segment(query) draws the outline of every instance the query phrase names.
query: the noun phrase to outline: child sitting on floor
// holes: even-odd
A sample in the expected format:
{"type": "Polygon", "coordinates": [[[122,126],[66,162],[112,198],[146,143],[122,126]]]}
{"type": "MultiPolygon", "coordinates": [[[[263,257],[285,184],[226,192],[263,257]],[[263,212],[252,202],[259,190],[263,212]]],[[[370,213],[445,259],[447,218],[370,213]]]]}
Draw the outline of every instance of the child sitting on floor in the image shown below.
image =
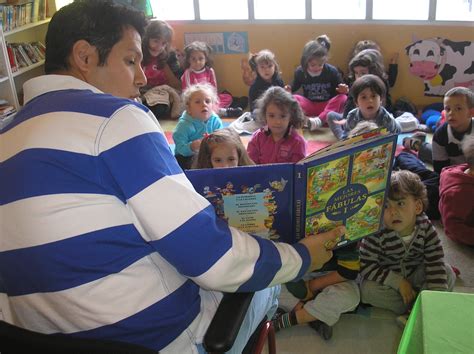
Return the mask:
{"type": "Polygon", "coordinates": [[[257,120],[261,122],[264,127],[256,131],[252,136],[248,144],[247,149],[250,158],[257,164],[292,162],[297,162],[306,156],[306,142],[296,129],[301,127],[304,121],[304,115],[298,103],[293,96],[282,88],[277,86],[268,88],[257,102],[257,120]]]}
{"type": "MultiPolygon", "coordinates": [[[[181,78],[182,86],[182,91],[186,90],[189,86],[200,83],[207,83],[213,86],[217,90],[217,81],[214,69],[212,67],[211,53],[212,51],[211,47],[206,43],[199,41],[194,41],[186,46],[184,49],[185,57],[185,71],[181,78]]],[[[218,115],[226,117],[238,117],[243,113],[243,109],[239,107],[235,108],[230,107],[233,102],[233,98],[231,94],[227,93],[218,93],[219,105],[218,115]]]]}
{"type": "MultiPolygon", "coordinates": [[[[368,304],[393,311],[396,315],[402,315],[408,312],[413,304],[419,291],[426,289],[434,290],[451,291],[454,285],[455,276],[451,267],[444,263],[444,252],[435,228],[424,213],[428,201],[425,187],[417,175],[409,171],[396,171],[392,173],[388,195],[388,199],[385,208],[383,218],[385,228],[378,234],[362,239],[360,248],[361,274],[362,280],[360,285],[362,302],[368,304]]],[[[401,322],[407,318],[403,317],[397,320],[401,322]]]]}
{"type": "Polygon", "coordinates": [[[348,86],[344,84],[341,76],[336,68],[327,62],[331,43],[327,35],[322,35],[313,40],[307,42],[303,50],[301,58],[301,65],[296,69],[292,85],[285,88],[294,93],[302,87],[303,95],[295,94],[295,98],[299,103],[304,113],[308,118],[306,123],[310,131],[318,130],[325,123],[328,112],[332,111],[342,113],[347,97],[348,86]]]}
{"type": "MultiPolygon", "coordinates": [[[[143,56],[142,65],[144,73],[147,79],[147,84],[139,89],[142,95],[143,102],[153,113],[158,118],[164,117],[170,115],[171,111],[178,111],[180,107],[179,102],[175,102],[171,99],[174,97],[179,101],[179,94],[172,89],[180,91],[179,73],[181,69],[176,59],[175,53],[171,50],[171,43],[173,39],[174,32],[171,26],[165,21],[157,20],[150,22],[146,28],[142,43],[142,48],[143,56]],[[163,89],[157,92],[152,92],[157,86],[163,89]],[[173,104],[176,109],[172,109],[173,104]]],[[[175,117],[179,115],[180,112],[178,112],[175,117]]]]}
{"type": "Polygon", "coordinates": [[[467,245],[474,246],[474,136],[470,135],[463,139],[462,150],[467,162],[467,163],[459,165],[446,167],[442,170],[439,189],[440,195],[439,208],[444,229],[447,236],[454,241],[467,245]]]}
{"type": "Polygon", "coordinates": [[[254,111],[256,101],[269,87],[274,86],[285,87],[279,71],[279,66],[276,60],[274,53],[266,49],[264,49],[255,54],[251,55],[249,62],[250,67],[256,72],[256,78],[250,87],[249,92],[250,111],[254,111]]]}
{"type": "Polygon", "coordinates": [[[182,114],[173,133],[173,139],[175,143],[175,156],[182,169],[190,169],[194,156],[199,150],[202,139],[206,134],[210,134],[219,129],[223,128],[223,124],[218,115],[214,113],[217,101],[217,95],[214,87],[208,84],[197,84],[189,87],[183,94],[183,99],[186,109],[182,114]]]}
{"type": "Polygon", "coordinates": [[[377,75],[367,74],[358,78],[351,87],[350,94],[358,107],[349,112],[346,120],[330,121],[330,127],[335,136],[339,139],[343,139],[347,137],[349,131],[355,127],[362,120],[373,121],[380,127],[385,127],[391,133],[400,133],[401,129],[400,125],[386,109],[382,105],[382,98],[385,97],[386,88],[384,83],[377,75]]]}
{"type": "Polygon", "coordinates": [[[406,148],[414,151],[418,151],[418,158],[410,152],[401,152],[396,158],[395,163],[395,167],[404,170],[408,170],[419,175],[426,187],[428,191],[429,206],[426,214],[432,219],[439,219],[440,215],[438,207],[439,203],[439,175],[443,167],[465,163],[466,161],[461,149],[462,142],[466,137],[474,135],[474,94],[470,89],[463,87],[455,87],[446,93],[444,99],[444,108],[446,112],[447,121],[444,125],[437,129],[433,136],[433,144],[425,142],[426,134],[421,132],[416,133],[410,137],[404,139],[403,144],[406,148]],[[434,171],[430,170],[421,161],[432,162],[434,171]],[[433,158],[428,160],[428,156],[433,158]]]}
{"type": "Polygon", "coordinates": [[[250,158],[238,134],[228,128],[224,128],[213,133],[209,134],[202,139],[198,154],[193,164],[193,168],[199,169],[204,168],[218,168],[242,166],[251,165],[255,164],[250,158]]]}
{"type": "Polygon", "coordinates": [[[456,87],[449,90],[444,96],[444,109],[447,121],[434,132],[432,144],[425,142],[426,134],[419,132],[403,140],[404,147],[418,152],[418,155],[421,160],[433,164],[433,168],[435,172],[440,173],[443,167],[464,163],[465,159],[461,150],[461,145],[463,138],[470,135],[474,135],[474,94],[469,88],[463,87],[456,87]]]}

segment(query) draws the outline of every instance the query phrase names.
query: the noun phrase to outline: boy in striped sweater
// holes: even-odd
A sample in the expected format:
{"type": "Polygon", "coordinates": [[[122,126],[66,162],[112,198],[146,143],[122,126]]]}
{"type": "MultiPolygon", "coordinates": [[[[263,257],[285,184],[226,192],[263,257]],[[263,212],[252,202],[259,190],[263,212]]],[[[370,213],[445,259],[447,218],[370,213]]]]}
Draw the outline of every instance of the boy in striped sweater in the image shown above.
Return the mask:
{"type": "Polygon", "coordinates": [[[425,289],[447,291],[451,291],[454,285],[455,276],[451,267],[444,262],[444,254],[437,232],[424,212],[428,202],[425,186],[417,175],[409,171],[397,171],[392,173],[388,199],[383,216],[385,227],[379,234],[362,239],[360,250],[361,270],[361,302],[390,310],[399,315],[404,314],[411,309],[418,292],[425,289]]]}

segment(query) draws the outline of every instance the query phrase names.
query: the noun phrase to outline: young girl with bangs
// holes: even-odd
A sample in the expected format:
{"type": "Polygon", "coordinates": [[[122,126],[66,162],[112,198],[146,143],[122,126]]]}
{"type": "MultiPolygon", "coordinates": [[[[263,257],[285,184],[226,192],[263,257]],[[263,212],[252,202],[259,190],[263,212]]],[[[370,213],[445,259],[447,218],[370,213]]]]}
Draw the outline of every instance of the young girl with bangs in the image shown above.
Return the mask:
{"type": "Polygon", "coordinates": [[[348,87],[344,84],[341,76],[336,68],[327,62],[331,43],[327,35],[322,35],[313,40],[307,42],[303,50],[301,61],[301,65],[296,69],[291,87],[287,87],[294,93],[301,88],[304,95],[295,94],[294,96],[300,105],[304,113],[308,118],[306,123],[310,131],[316,130],[326,123],[328,112],[333,111],[338,112],[342,112],[347,98],[348,87]]]}
{"type": "Polygon", "coordinates": [[[274,86],[284,87],[284,83],[280,75],[279,67],[274,53],[267,49],[263,49],[257,53],[250,56],[249,65],[256,74],[256,78],[249,90],[249,95],[250,111],[254,111],[256,101],[269,87],[274,86]]]}

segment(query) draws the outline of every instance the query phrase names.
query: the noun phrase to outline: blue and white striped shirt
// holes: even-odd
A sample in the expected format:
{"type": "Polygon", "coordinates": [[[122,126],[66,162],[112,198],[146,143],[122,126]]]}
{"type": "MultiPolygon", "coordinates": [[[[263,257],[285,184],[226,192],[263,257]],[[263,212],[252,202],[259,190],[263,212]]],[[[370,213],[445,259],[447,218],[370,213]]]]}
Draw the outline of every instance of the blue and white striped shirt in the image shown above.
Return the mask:
{"type": "Polygon", "coordinates": [[[213,209],[206,200],[197,194],[175,161],[159,124],[150,112],[140,104],[106,94],[78,79],[64,75],[48,75],[29,80],[24,87],[26,104],[11,124],[0,131],[0,275],[5,285],[16,325],[45,333],[64,333],[77,336],[116,339],[136,343],[165,352],[193,352],[194,344],[201,342],[217,303],[211,292],[202,289],[222,291],[253,291],[301,277],[309,265],[309,254],[303,245],[277,244],[242,233],[217,219],[213,209]]]}

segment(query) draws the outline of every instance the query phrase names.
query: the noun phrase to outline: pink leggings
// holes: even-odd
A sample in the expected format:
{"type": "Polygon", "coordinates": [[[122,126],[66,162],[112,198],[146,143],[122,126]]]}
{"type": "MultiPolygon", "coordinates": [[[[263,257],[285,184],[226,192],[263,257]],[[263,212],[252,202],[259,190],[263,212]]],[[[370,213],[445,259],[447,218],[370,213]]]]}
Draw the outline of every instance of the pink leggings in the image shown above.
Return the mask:
{"type": "Polygon", "coordinates": [[[340,113],[343,113],[345,103],[347,99],[347,94],[338,94],[329,100],[322,102],[314,102],[301,95],[294,95],[294,98],[297,100],[305,115],[311,117],[318,116],[324,124],[327,119],[327,114],[332,111],[340,113]]]}

